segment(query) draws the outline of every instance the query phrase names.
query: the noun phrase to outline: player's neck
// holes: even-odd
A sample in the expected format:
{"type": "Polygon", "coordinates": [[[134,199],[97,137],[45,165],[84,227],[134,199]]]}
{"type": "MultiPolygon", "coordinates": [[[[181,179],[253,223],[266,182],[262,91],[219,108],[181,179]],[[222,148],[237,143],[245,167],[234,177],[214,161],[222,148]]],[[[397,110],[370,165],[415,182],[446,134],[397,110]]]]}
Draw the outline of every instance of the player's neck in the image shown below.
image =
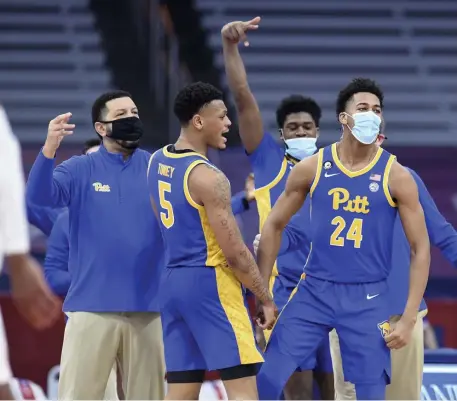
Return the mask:
{"type": "Polygon", "coordinates": [[[175,150],[183,150],[187,149],[192,150],[206,157],[208,149],[206,144],[198,140],[191,135],[182,130],[178,139],[175,144],[175,150]]]}
{"type": "Polygon", "coordinates": [[[349,134],[345,134],[341,140],[337,145],[337,149],[338,157],[343,164],[356,165],[364,163],[368,163],[372,160],[378,149],[378,148],[375,144],[371,145],[365,145],[356,140],[349,132],[349,134]]]}

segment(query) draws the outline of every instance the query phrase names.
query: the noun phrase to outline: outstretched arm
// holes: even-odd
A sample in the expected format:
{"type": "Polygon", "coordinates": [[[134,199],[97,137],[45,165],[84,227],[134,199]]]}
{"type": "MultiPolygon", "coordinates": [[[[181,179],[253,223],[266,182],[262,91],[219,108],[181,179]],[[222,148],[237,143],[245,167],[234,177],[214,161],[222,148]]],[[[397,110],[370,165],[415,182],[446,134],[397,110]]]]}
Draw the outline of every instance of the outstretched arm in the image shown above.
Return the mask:
{"type": "Polygon", "coordinates": [[[302,161],[294,167],[291,171],[287,181],[285,190],[277,200],[266,221],[262,229],[258,252],[258,265],[265,282],[268,283],[274,263],[277,257],[280,248],[282,232],[294,214],[298,212],[309,192],[316,173],[317,161],[317,154],[302,161]]]}
{"type": "Polygon", "coordinates": [[[257,29],[261,17],[257,17],[252,20],[245,22],[238,21],[227,24],[222,29],[222,35],[224,59],[226,74],[230,90],[234,98],[235,105],[237,109],[240,134],[243,145],[249,154],[255,151],[262,139],[264,134],[262,121],[260,111],[257,103],[249,87],[246,71],[238,48],[239,43],[246,40],[246,35],[247,31],[257,29]]]}
{"type": "Polygon", "coordinates": [[[393,333],[386,340],[390,348],[400,348],[407,344],[410,338],[412,330],[417,320],[417,315],[426,287],[428,279],[430,262],[430,244],[425,221],[423,209],[419,201],[418,190],[417,186],[411,174],[402,166],[398,162],[393,163],[389,179],[389,187],[393,198],[397,200],[398,210],[402,223],[411,251],[410,274],[410,281],[408,299],[401,320],[396,324],[400,328],[395,328],[393,333]]]}
{"type": "Polygon", "coordinates": [[[232,211],[231,204],[231,194],[229,181],[223,173],[208,164],[204,163],[195,167],[190,174],[188,181],[189,188],[192,198],[198,203],[203,204],[209,223],[231,269],[244,286],[251,290],[254,294],[263,304],[272,302],[267,286],[263,282],[258,268],[253,256],[245,244],[232,211]]]}

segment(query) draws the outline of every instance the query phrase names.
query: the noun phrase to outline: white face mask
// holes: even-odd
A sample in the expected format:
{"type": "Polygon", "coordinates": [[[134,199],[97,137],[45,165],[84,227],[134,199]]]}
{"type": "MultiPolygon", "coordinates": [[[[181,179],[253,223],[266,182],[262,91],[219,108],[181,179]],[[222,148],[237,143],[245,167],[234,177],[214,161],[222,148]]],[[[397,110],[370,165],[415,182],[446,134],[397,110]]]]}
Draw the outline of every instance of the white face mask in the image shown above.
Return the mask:
{"type": "Polygon", "coordinates": [[[350,117],[354,120],[354,126],[352,129],[348,127],[351,132],[356,139],[363,144],[369,145],[375,142],[377,138],[380,131],[381,118],[372,111],[365,112],[361,112],[353,114],[352,116],[346,113],[345,114],[350,117]]]}
{"type": "Polygon", "coordinates": [[[288,139],[284,141],[286,145],[286,153],[297,160],[301,160],[314,154],[317,149],[316,144],[317,138],[311,138],[307,137],[305,138],[296,138],[288,139]]]}

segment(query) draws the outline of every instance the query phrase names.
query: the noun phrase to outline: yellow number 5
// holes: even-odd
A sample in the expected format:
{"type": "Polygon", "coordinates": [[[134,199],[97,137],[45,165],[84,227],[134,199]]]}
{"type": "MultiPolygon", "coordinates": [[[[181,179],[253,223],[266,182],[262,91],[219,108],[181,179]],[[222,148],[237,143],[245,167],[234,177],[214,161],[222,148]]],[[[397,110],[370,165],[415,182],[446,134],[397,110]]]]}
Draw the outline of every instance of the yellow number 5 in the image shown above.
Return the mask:
{"type": "Polygon", "coordinates": [[[362,232],[363,220],[359,218],[355,218],[349,228],[345,237],[341,236],[340,235],[346,226],[346,221],[340,216],[336,216],[331,222],[331,224],[336,226],[336,227],[330,238],[330,245],[335,246],[343,247],[345,243],[345,239],[354,241],[354,248],[360,248],[363,237],[362,232]]]}
{"type": "Polygon", "coordinates": [[[174,214],[173,209],[171,204],[165,197],[165,193],[171,193],[171,184],[167,182],[161,181],[159,179],[158,184],[160,207],[166,212],[160,212],[160,216],[162,223],[167,229],[171,228],[174,224],[174,214]]]}

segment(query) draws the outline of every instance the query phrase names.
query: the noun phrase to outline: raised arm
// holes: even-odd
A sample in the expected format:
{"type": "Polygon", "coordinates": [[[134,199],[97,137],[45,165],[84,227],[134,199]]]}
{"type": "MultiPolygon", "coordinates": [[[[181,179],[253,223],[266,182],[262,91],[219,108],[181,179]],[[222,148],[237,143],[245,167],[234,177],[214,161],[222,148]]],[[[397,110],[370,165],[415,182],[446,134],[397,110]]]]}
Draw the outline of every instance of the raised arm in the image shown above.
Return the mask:
{"type": "Polygon", "coordinates": [[[72,181],[72,168],[76,162],[73,158],[68,161],[61,164],[54,171],[55,155],[64,136],[71,135],[73,132],[74,125],[68,123],[72,113],[67,113],[59,116],[50,121],[46,141],[35,162],[30,172],[27,187],[27,203],[39,206],[52,207],[57,207],[68,206],[70,202],[72,181]]]}
{"type": "Polygon", "coordinates": [[[192,198],[198,203],[203,204],[208,220],[209,224],[213,231],[217,241],[234,273],[243,285],[251,291],[263,305],[273,305],[267,286],[263,281],[256,263],[253,256],[245,244],[232,211],[231,204],[231,194],[229,181],[223,173],[209,165],[205,163],[195,167],[190,174],[188,181],[189,188],[192,198]]]}
{"type": "Polygon", "coordinates": [[[406,306],[400,320],[394,328],[393,332],[386,338],[387,343],[390,348],[397,349],[402,347],[408,343],[417,318],[418,311],[425,291],[429,275],[430,257],[430,244],[425,221],[423,209],[419,201],[418,188],[411,174],[402,166],[398,162],[393,163],[389,178],[389,187],[392,197],[396,200],[403,227],[411,249],[410,276],[409,292],[406,306]]]}
{"type": "Polygon", "coordinates": [[[258,257],[258,263],[263,279],[268,283],[274,263],[277,257],[280,248],[282,233],[285,227],[293,216],[302,206],[309,192],[316,173],[317,165],[317,154],[298,163],[291,171],[286,184],[285,190],[277,200],[264,225],[261,234],[257,257],[258,257]]]}
{"type": "Polygon", "coordinates": [[[238,48],[239,42],[244,41],[247,45],[246,38],[246,33],[250,30],[256,30],[260,21],[260,17],[256,17],[250,21],[245,22],[237,21],[229,23],[222,28],[222,35],[225,69],[229,87],[234,99],[238,114],[239,129],[241,138],[243,145],[248,153],[254,152],[259,145],[264,134],[260,110],[248,83],[246,71],[238,48]]]}

